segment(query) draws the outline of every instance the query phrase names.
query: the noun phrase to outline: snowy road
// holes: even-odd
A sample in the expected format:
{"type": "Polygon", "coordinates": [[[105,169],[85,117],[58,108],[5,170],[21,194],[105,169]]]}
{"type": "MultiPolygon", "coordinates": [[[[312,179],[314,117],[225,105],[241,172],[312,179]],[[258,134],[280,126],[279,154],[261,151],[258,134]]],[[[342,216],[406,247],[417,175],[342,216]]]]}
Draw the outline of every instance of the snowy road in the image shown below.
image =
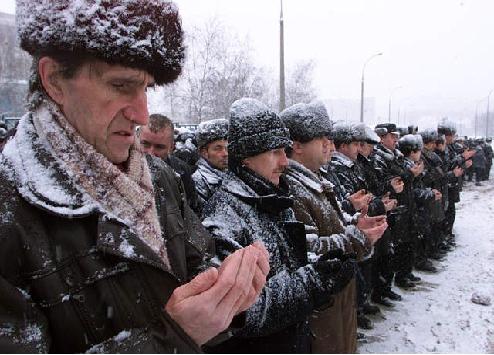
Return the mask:
{"type": "Polygon", "coordinates": [[[436,265],[441,271],[437,274],[415,273],[425,281],[416,291],[398,291],[403,297],[403,301],[397,303],[393,309],[381,308],[385,317],[374,316],[374,330],[366,331],[367,343],[359,343],[359,353],[422,353],[426,352],[453,353],[494,353],[494,182],[492,178],[489,182],[483,182],[484,186],[477,187],[470,183],[463,189],[461,202],[457,206],[457,217],[454,229],[457,236],[457,248],[448,254],[447,258],[436,265]],[[490,306],[477,305],[470,301],[474,291],[488,296],[493,300],[490,306]]]}

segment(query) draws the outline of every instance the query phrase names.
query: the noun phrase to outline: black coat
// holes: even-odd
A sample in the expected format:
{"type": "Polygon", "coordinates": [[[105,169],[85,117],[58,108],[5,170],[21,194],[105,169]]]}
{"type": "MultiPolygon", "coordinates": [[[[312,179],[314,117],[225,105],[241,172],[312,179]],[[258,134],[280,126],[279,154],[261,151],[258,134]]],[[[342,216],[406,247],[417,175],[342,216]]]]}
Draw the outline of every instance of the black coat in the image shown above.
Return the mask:
{"type": "MultiPolygon", "coordinates": [[[[14,352],[118,352],[146,353],[163,352],[200,352],[200,348],[192,340],[164,311],[164,307],[173,290],[201,270],[209,246],[203,235],[191,233],[191,229],[198,228],[198,222],[188,208],[182,208],[180,195],[173,172],[160,161],[150,159],[160,223],[165,237],[171,268],[166,266],[126,225],[99,209],[88,210],[84,213],[71,215],[70,210],[81,206],[63,205],[44,199],[26,199],[23,193],[32,188],[16,180],[8,161],[3,157],[0,175],[0,318],[3,330],[0,336],[0,351],[5,353],[14,352]]],[[[66,182],[57,181],[59,190],[68,189],[66,182]]],[[[42,153],[38,151],[40,161],[47,163],[42,153]]],[[[30,196],[36,196],[37,192],[30,190],[30,196]]]]}

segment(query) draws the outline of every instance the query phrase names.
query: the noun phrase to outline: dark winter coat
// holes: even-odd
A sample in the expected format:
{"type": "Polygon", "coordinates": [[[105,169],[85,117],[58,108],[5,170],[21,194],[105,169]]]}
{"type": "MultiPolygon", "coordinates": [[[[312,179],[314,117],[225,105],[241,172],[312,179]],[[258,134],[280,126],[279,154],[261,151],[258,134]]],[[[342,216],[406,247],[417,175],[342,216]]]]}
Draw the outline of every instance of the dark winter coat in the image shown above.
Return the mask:
{"type": "Polygon", "coordinates": [[[441,203],[433,202],[430,208],[432,222],[438,222],[444,219],[445,215],[444,214],[448,207],[448,179],[447,174],[443,169],[443,163],[439,155],[432,151],[425,149],[422,152],[422,160],[424,163],[424,172],[421,178],[425,187],[438,190],[442,193],[442,198],[441,203]]]}
{"type": "Polygon", "coordinates": [[[194,181],[198,199],[197,198],[197,203],[199,211],[202,211],[204,205],[218,188],[221,185],[222,181],[225,177],[226,173],[220,170],[215,168],[208,163],[208,161],[203,158],[200,158],[197,164],[197,168],[192,177],[193,181],[194,181]]]}
{"type": "MultiPolygon", "coordinates": [[[[339,180],[343,185],[346,191],[351,195],[362,189],[368,191],[369,189],[364,173],[359,163],[351,160],[347,157],[339,152],[335,152],[331,160],[330,165],[332,165],[335,172],[339,180]]],[[[384,205],[379,198],[375,198],[369,203],[368,214],[372,216],[385,214],[385,210],[384,205]]]]}
{"type": "Polygon", "coordinates": [[[164,160],[180,177],[182,181],[182,187],[190,207],[196,212],[200,212],[199,203],[197,194],[192,176],[194,172],[194,168],[174,154],[168,156],[164,160]]]}
{"type": "MultiPolygon", "coordinates": [[[[353,225],[344,226],[342,222],[343,217],[331,186],[330,182],[310,171],[299,163],[291,160],[286,175],[290,187],[290,191],[295,201],[293,208],[297,219],[305,224],[310,260],[314,260],[319,256],[331,249],[341,249],[347,252],[353,252],[358,255],[357,259],[360,260],[370,255],[372,248],[365,236],[353,225]]],[[[355,295],[355,282],[351,283],[346,289],[334,296],[334,303],[332,307],[324,310],[317,311],[312,315],[310,323],[313,336],[313,350],[317,352],[344,353],[354,353],[356,349],[356,333],[357,325],[355,295]]]]}
{"type": "Polygon", "coordinates": [[[334,167],[329,163],[320,169],[320,174],[327,180],[331,183],[335,196],[341,207],[341,209],[349,215],[355,215],[356,211],[352,204],[348,199],[349,194],[339,180],[337,175],[334,170],[334,167]]]}
{"type": "Polygon", "coordinates": [[[472,158],[473,163],[472,166],[475,169],[485,169],[487,160],[486,157],[484,150],[479,146],[476,149],[475,155],[472,158]]]}
{"type": "MultiPolygon", "coordinates": [[[[255,240],[261,240],[265,245],[270,255],[270,271],[267,282],[255,304],[246,311],[246,323],[244,328],[234,334],[234,338],[213,350],[218,352],[271,353],[310,352],[310,341],[308,325],[308,318],[314,308],[328,303],[338,283],[336,273],[321,268],[322,264],[308,264],[304,224],[296,221],[292,208],[293,200],[289,198],[286,183],[282,180],[278,188],[246,168],[238,168],[237,174],[230,173],[216,192],[206,204],[203,211],[203,223],[215,239],[217,253],[222,259],[239,248],[252,244],[255,240]]],[[[353,275],[354,269],[349,274],[353,275]]]]}
{"type": "MultiPolygon", "coordinates": [[[[0,352],[113,352],[151,353],[176,352],[200,352],[199,346],[164,312],[164,307],[173,290],[201,270],[208,247],[204,235],[194,234],[190,230],[201,227],[186,205],[182,207],[182,199],[175,181],[175,175],[162,161],[149,158],[153,177],[159,219],[166,240],[171,269],[124,224],[98,208],[90,209],[74,218],[71,211],[82,206],[64,205],[48,199],[30,186],[17,181],[6,159],[2,158],[0,177],[0,277],[0,313],[2,328],[0,335],[0,352]],[[26,192],[38,199],[24,198],[26,192]]],[[[51,186],[55,190],[70,193],[68,181],[57,180],[57,186],[51,186]]],[[[39,172],[38,179],[47,179],[48,170],[39,172]]],[[[39,161],[48,163],[41,151],[39,161]]]]}

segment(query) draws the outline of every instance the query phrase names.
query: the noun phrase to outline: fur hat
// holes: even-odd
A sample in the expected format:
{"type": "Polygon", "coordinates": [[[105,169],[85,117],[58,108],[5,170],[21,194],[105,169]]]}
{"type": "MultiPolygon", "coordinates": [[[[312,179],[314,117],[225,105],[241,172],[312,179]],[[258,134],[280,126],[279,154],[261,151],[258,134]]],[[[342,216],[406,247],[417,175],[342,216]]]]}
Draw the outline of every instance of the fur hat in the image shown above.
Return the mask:
{"type": "Polygon", "coordinates": [[[423,143],[426,144],[437,141],[439,136],[436,130],[430,129],[426,130],[425,130],[419,133],[422,138],[423,143]]]}
{"type": "Polygon", "coordinates": [[[367,143],[372,144],[376,144],[380,142],[381,140],[380,138],[370,127],[363,123],[359,123],[355,125],[354,126],[354,127],[357,131],[359,135],[359,141],[364,141],[367,143]]]}
{"type": "Polygon", "coordinates": [[[217,140],[226,140],[228,136],[228,120],[224,119],[215,119],[202,122],[198,125],[196,132],[196,139],[198,148],[200,149],[210,143],[217,140]]]}
{"type": "Polygon", "coordinates": [[[395,124],[391,123],[383,123],[385,124],[380,124],[376,125],[375,129],[376,135],[377,133],[380,137],[384,136],[389,133],[393,133],[399,135],[399,132],[395,124]]]}
{"type": "Polygon", "coordinates": [[[438,124],[437,130],[438,134],[443,134],[448,136],[455,135],[456,133],[456,128],[453,122],[447,121],[449,120],[444,119],[441,123],[438,124]]]}
{"type": "Polygon", "coordinates": [[[180,74],[184,56],[183,35],[178,9],[173,3],[156,0],[17,0],[16,19],[21,48],[34,56],[50,55],[56,53],[70,53],[83,56],[88,55],[103,61],[144,70],[153,76],[158,85],[173,82],[180,74]]]}
{"type": "Polygon", "coordinates": [[[419,140],[420,135],[416,135],[408,134],[399,139],[398,144],[398,149],[405,155],[409,155],[412,151],[416,150],[420,150],[422,147],[422,142],[420,138],[419,140]]]}
{"type": "Polygon", "coordinates": [[[332,123],[329,118],[326,108],[322,103],[312,103],[308,104],[301,103],[291,106],[280,113],[280,117],[290,132],[290,139],[304,143],[325,136],[331,137],[332,131],[332,123]]]}
{"type": "Polygon", "coordinates": [[[228,136],[228,146],[229,160],[233,160],[240,161],[248,157],[254,156],[270,150],[289,147],[291,143],[289,132],[278,115],[261,102],[257,100],[249,98],[242,98],[233,103],[230,110],[230,116],[228,136]]]}
{"type": "Polygon", "coordinates": [[[343,122],[336,122],[333,127],[333,140],[335,144],[348,144],[352,142],[358,141],[362,138],[359,132],[353,125],[343,122]]]}

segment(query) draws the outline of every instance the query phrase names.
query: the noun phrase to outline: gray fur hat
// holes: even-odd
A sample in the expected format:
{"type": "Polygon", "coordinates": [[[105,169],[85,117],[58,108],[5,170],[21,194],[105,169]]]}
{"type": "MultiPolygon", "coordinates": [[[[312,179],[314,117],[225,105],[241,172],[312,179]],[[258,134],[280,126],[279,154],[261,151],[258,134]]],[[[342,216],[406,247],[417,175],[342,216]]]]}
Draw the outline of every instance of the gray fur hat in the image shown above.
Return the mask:
{"type": "Polygon", "coordinates": [[[438,139],[439,135],[436,130],[430,129],[419,132],[419,133],[422,138],[423,143],[426,144],[430,143],[431,142],[436,142],[438,139]]]}
{"type": "Polygon", "coordinates": [[[331,137],[332,133],[332,123],[325,107],[322,103],[312,103],[308,104],[300,103],[292,106],[286,109],[280,113],[280,117],[290,132],[291,139],[302,143],[305,143],[317,138],[325,136],[331,137]]]}
{"type": "Polygon", "coordinates": [[[106,62],[144,70],[153,76],[158,85],[173,82],[180,74],[184,57],[183,34],[177,7],[172,2],[156,0],[17,0],[16,19],[21,48],[34,56],[53,55],[59,53],[72,54],[83,57],[88,55],[106,62]]]}
{"type": "Polygon", "coordinates": [[[230,110],[230,116],[228,136],[228,146],[229,160],[233,160],[240,161],[248,157],[254,156],[270,150],[289,147],[291,143],[289,132],[277,114],[260,101],[250,98],[242,98],[233,103],[230,110]]]}
{"type": "Polygon", "coordinates": [[[333,127],[333,140],[335,144],[348,144],[352,142],[359,141],[361,137],[358,130],[351,124],[343,122],[336,122],[333,127]]]}
{"type": "Polygon", "coordinates": [[[422,143],[421,136],[419,135],[407,134],[399,139],[398,144],[398,149],[405,155],[409,155],[412,151],[416,150],[420,150],[422,147],[422,143]]]}
{"type": "Polygon", "coordinates": [[[214,141],[219,140],[227,140],[228,136],[228,120],[224,119],[215,119],[211,120],[205,121],[199,124],[195,133],[198,148],[200,149],[204,147],[208,144],[214,141]]]}
{"type": "Polygon", "coordinates": [[[357,131],[359,135],[359,140],[371,144],[378,144],[381,140],[380,138],[370,127],[363,123],[359,123],[355,125],[354,126],[354,127],[357,131]]]}

